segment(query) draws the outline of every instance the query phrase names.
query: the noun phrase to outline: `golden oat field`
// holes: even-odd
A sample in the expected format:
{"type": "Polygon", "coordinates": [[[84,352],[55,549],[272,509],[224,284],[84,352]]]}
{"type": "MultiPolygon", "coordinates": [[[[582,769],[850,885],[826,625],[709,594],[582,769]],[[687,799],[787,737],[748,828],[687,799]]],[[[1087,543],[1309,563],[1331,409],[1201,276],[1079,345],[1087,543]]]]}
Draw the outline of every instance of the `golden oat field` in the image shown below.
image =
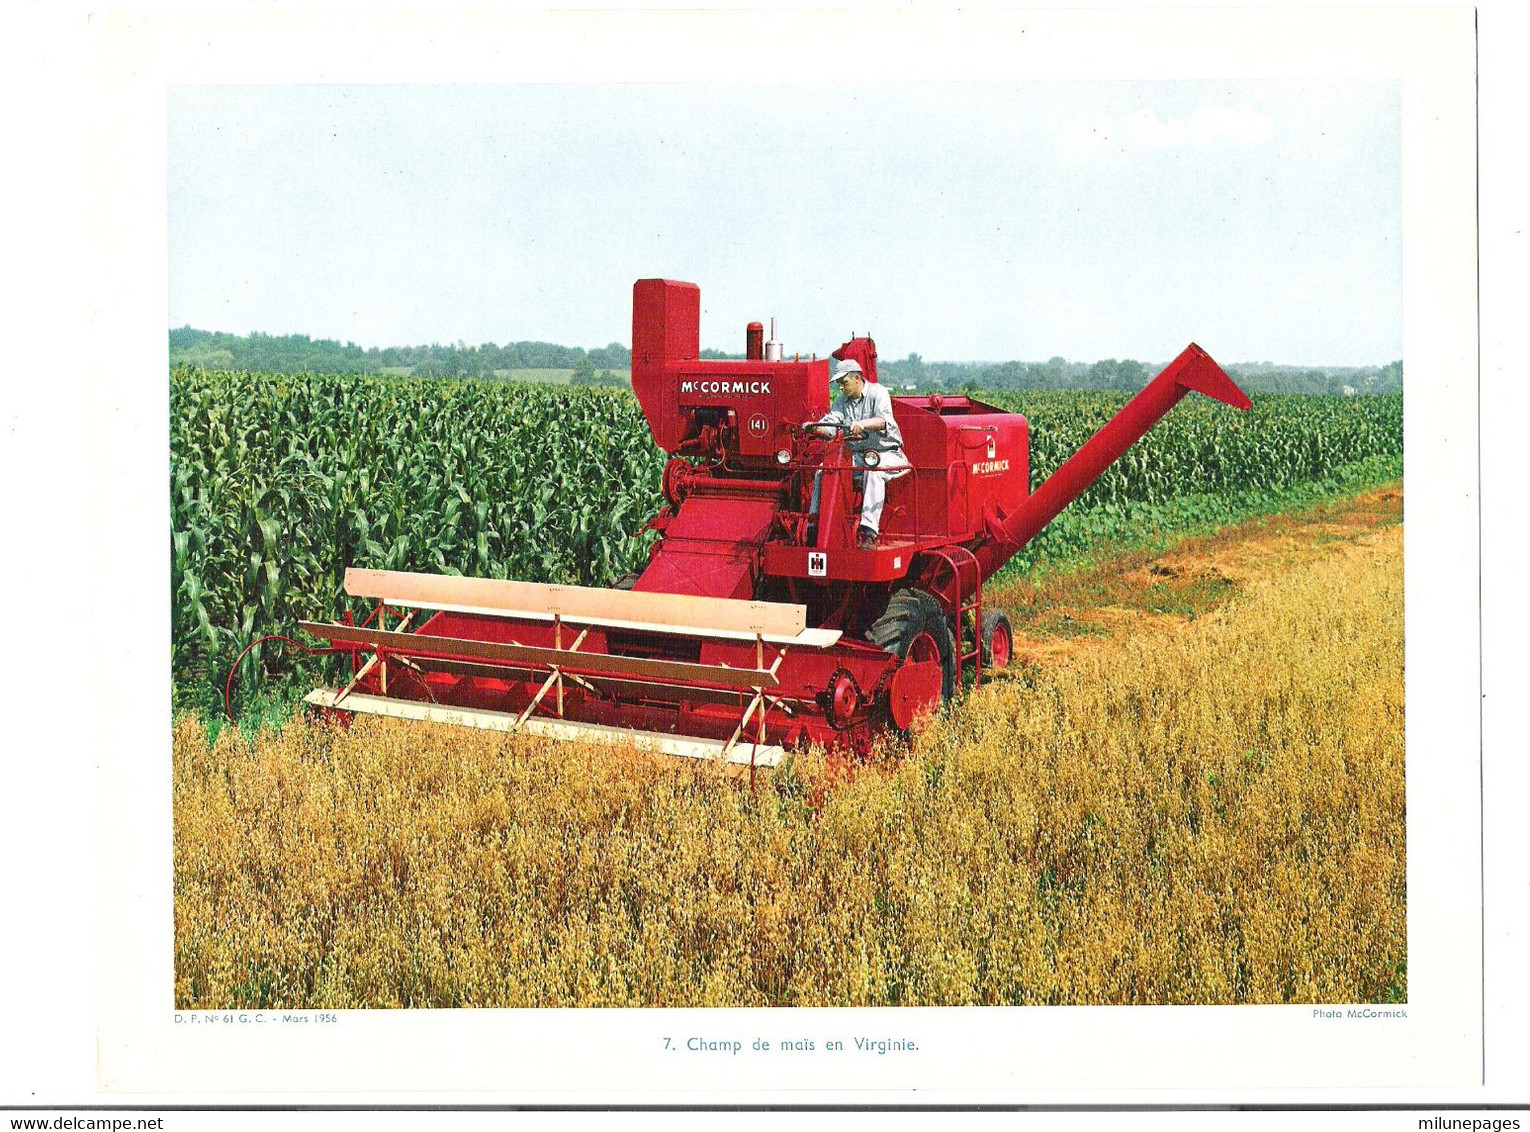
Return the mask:
{"type": "Polygon", "coordinates": [[[1403,705],[1402,527],[1392,523],[1349,534],[1240,583],[1213,607],[1068,651],[984,685],[885,762],[853,769],[811,755],[751,791],[703,766],[660,764],[633,753],[372,719],[342,730],[299,720],[249,741],[229,727],[211,744],[196,717],[182,717],[173,732],[176,1006],[183,1008],[1301,1003],[1400,1000],[1406,997],[1403,705]]]}

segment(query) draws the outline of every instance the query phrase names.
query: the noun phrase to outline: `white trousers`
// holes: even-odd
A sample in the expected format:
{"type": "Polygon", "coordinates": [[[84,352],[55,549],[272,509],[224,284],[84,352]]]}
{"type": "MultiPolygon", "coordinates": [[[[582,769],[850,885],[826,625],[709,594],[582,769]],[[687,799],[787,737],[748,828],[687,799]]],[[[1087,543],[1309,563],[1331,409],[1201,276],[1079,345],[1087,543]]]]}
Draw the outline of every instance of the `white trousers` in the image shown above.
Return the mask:
{"type": "MultiPolygon", "coordinates": [[[[862,487],[863,498],[860,524],[879,534],[881,515],[885,504],[886,484],[891,480],[906,473],[910,466],[901,448],[880,453],[881,460],[877,470],[865,469],[860,452],[853,454],[854,466],[858,469],[853,475],[856,485],[862,487]]],[[[823,473],[819,471],[815,475],[810,504],[810,513],[816,516],[819,509],[820,490],[823,473]]]]}

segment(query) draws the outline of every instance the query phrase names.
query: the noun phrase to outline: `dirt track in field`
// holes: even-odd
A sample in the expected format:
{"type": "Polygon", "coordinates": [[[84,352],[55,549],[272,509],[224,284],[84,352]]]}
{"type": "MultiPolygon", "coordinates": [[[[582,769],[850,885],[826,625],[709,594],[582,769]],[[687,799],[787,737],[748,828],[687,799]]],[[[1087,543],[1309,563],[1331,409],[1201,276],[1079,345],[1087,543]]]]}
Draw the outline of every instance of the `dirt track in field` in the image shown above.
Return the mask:
{"type": "Polygon", "coordinates": [[[1302,564],[1332,555],[1367,556],[1379,553],[1373,533],[1403,521],[1403,493],[1400,481],[1381,489],[1299,512],[1267,517],[1225,528],[1213,535],[1187,540],[1168,552],[1144,550],[1113,555],[1081,569],[1002,583],[985,592],[985,603],[1006,610],[1014,631],[1014,665],[1017,670],[1116,646],[1124,638],[1155,632],[1177,633],[1232,598],[1266,584],[1272,578],[1302,564]]]}

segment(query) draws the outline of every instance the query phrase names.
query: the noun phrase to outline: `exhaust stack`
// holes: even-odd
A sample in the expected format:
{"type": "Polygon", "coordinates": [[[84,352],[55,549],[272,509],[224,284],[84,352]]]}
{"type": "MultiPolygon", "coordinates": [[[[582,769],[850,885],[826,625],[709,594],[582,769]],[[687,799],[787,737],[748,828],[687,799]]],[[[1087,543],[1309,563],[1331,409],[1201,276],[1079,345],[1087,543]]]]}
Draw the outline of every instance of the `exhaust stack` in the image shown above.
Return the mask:
{"type": "Polygon", "coordinates": [[[779,361],[783,358],[781,345],[776,338],[775,318],[770,319],[770,337],[764,344],[764,358],[768,361],[779,361]]]}

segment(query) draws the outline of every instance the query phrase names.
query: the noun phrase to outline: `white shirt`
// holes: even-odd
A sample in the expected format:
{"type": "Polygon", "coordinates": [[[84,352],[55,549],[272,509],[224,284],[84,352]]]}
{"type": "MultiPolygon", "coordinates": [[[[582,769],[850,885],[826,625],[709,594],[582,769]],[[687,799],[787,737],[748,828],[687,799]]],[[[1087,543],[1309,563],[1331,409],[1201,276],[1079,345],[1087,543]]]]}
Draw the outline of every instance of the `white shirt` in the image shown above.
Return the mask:
{"type": "Polygon", "coordinates": [[[862,421],[879,416],[886,425],[885,437],[901,449],[902,442],[901,434],[893,416],[890,396],[883,385],[867,382],[863,385],[861,397],[853,399],[844,394],[837,395],[832,402],[830,411],[821,418],[818,423],[848,425],[856,421],[862,421]]]}

